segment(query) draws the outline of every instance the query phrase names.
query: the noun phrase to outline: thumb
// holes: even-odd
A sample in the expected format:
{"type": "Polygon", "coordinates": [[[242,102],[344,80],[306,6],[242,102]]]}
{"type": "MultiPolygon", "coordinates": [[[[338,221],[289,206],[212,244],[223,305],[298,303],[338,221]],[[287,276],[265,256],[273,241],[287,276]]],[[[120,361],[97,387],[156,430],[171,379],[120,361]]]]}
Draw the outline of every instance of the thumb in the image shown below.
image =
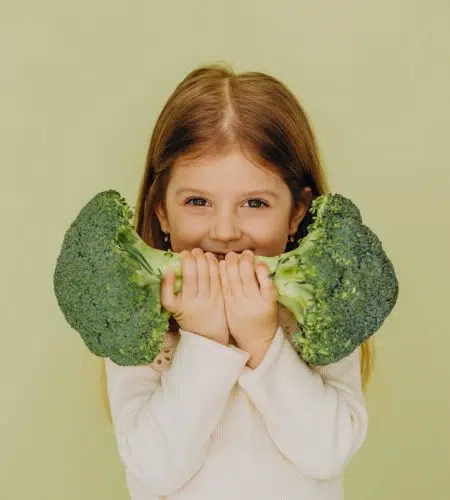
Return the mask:
{"type": "Polygon", "coordinates": [[[278,297],[278,292],[275,283],[272,278],[269,277],[269,270],[266,264],[260,264],[255,267],[255,272],[257,276],[260,287],[260,292],[262,297],[265,301],[272,302],[276,301],[278,297]]]}
{"type": "Polygon", "coordinates": [[[175,295],[174,291],[175,279],[175,273],[172,271],[168,271],[164,276],[161,282],[161,289],[160,293],[161,303],[164,308],[169,312],[173,314],[177,311],[179,298],[175,295]]]}

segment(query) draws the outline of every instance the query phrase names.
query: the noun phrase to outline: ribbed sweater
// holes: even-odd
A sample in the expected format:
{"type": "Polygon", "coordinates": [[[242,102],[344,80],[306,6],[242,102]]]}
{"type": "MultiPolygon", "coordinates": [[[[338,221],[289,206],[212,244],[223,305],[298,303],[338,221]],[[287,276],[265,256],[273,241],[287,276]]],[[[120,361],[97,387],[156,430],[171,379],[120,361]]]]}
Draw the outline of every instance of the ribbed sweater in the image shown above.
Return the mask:
{"type": "Polygon", "coordinates": [[[343,496],[343,474],[348,463],[363,444],[367,431],[368,417],[361,385],[359,349],[340,361],[326,366],[311,366],[304,362],[289,341],[295,327],[295,319],[287,309],[281,308],[279,326],[271,344],[262,361],[254,370],[246,366],[251,354],[233,345],[227,346],[180,328],[179,334],[167,333],[160,355],[149,365],[122,367],[105,358],[109,399],[119,456],[124,467],[131,500],[341,500],[343,496]]]}

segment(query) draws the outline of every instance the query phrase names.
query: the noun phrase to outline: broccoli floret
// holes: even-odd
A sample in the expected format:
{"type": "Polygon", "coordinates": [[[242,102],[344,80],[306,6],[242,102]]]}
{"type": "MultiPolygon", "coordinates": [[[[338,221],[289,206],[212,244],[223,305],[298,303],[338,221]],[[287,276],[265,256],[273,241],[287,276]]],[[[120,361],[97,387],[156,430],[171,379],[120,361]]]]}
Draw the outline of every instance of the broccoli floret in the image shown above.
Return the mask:
{"type": "MultiPolygon", "coordinates": [[[[151,248],[139,236],[129,222],[134,213],[117,191],[109,190],[96,195],[81,211],[66,233],[54,273],[54,288],[58,303],[68,323],[79,332],[90,351],[99,356],[108,357],[121,366],[151,363],[160,351],[170,315],[162,306],[160,300],[160,285],[163,274],[170,267],[176,274],[175,292],[180,292],[182,285],[180,254],[151,248]]],[[[279,294],[278,301],[294,313],[299,329],[292,337],[293,345],[306,361],[318,365],[335,362],[349,354],[379,328],[394,306],[398,296],[398,284],[392,264],[385,254],[380,241],[363,223],[358,208],[349,200],[338,194],[322,195],[312,201],[310,211],[314,218],[306,237],[300,240],[296,249],[278,256],[255,256],[255,262],[261,261],[267,264],[279,294]]]]}
{"type": "Polygon", "coordinates": [[[176,290],[180,288],[180,275],[181,263],[180,256],[172,252],[153,249],[145,244],[135,231],[130,222],[133,212],[117,191],[110,190],[98,194],[87,203],[66,232],[54,273],[54,289],[58,304],[70,326],[77,330],[91,352],[98,356],[109,357],[119,365],[134,365],[151,363],[160,351],[170,314],[162,308],[160,301],[160,280],[166,269],[171,268],[176,272],[176,290]]]}
{"type": "Polygon", "coordinates": [[[395,305],[398,295],[398,282],[393,265],[383,250],[381,241],[363,222],[358,208],[352,201],[338,194],[327,194],[314,199],[309,210],[313,216],[313,222],[308,228],[308,234],[300,241],[297,248],[278,257],[257,257],[268,264],[279,293],[279,301],[294,314],[299,328],[292,338],[293,345],[306,361],[314,365],[324,365],[336,362],[348,355],[379,329],[395,305]]]}

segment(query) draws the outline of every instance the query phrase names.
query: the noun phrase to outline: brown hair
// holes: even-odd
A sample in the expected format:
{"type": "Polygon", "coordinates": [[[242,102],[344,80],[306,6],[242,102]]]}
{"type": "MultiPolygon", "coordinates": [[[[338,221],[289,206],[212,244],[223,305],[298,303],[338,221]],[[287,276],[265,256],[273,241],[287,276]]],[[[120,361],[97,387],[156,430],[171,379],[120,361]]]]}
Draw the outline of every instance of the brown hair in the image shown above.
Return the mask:
{"type": "MultiPolygon", "coordinates": [[[[225,62],[199,67],[188,74],[174,90],[161,112],[154,128],[147,155],[145,169],[136,206],[135,219],[135,228],[144,241],[154,248],[168,249],[155,209],[159,203],[164,207],[166,189],[170,178],[171,167],[178,158],[190,160],[201,157],[225,154],[237,147],[250,156],[259,164],[275,168],[289,187],[294,201],[293,207],[297,206],[302,188],[307,186],[311,188],[313,198],[330,192],[321,162],[319,151],[308,117],[296,98],[281,81],[261,72],[249,72],[238,74],[225,62]]],[[[364,388],[369,380],[372,356],[371,338],[361,345],[361,371],[364,388]]],[[[312,221],[311,215],[308,211],[299,226],[294,243],[287,243],[286,251],[290,251],[307,232],[307,228],[312,221]]]]}

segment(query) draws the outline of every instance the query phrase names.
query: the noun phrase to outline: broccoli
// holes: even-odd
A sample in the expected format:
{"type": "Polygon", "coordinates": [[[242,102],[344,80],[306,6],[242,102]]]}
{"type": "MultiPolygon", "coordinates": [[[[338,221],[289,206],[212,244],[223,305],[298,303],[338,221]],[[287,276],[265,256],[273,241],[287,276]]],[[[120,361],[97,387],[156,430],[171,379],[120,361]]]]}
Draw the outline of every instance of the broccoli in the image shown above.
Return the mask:
{"type": "Polygon", "coordinates": [[[314,219],[307,229],[308,233],[299,243],[297,248],[278,257],[257,257],[266,262],[272,270],[271,276],[275,281],[279,295],[278,301],[290,310],[296,318],[298,329],[292,336],[292,343],[304,360],[314,365],[324,365],[336,362],[350,354],[363,342],[379,329],[394,307],[398,297],[398,282],[393,265],[385,253],[378,237],[363,223],[359,209],[352,201],[339,194],[326,194],[313,199],[309,210],[314,219]]]}
{"type": "MultiPolygon", "coordinates": [[[[176,277],[175,291],[180,292],[182,285],[180,254],[151,248],[140,237],[130,223],[134,213],[118,191],[108,190],[97,194],[84,206],[65,234],[54,272],[53,283],[58,304],[70,326],[78,331],[89,350],[97,356],[108,357],[119,365],[135,365],[151,363],[160,351],[171,314],[162,307],[160,300],[160,284],[166,269],[174,270],[176,277]]],[[[370,229],[363,225],[359,210],[354,203],[338,194],[327,194],[313,199],[310,209],[313,219],[306,236],[300,240],[296,249],[277,256],[255,256],[255,261],[266,262],[279,294],[278,302],[293,312],[299,328],[292,338],[292,343],[304,360],[312,364],[321,365],[335,362],[348,355],[379,328],[397,302],[398,284],[392,264],[384,252],[380,241],[370,229]]]]}
{"type": "Polygon", "coordinates": [[[163,334],[167,329],[170,314],[163,309],[160,303],[160,281],[165,270],[172,266],[177,274],[177,285],[180,290],[180,260],[176,254],[153,249],[144,244],[130,224],[133,212],[118,192],[110,190],[98,194],[84,206],[67,231],[58,257],[53,280],[55,294],[60,308],[70,326],[79,332],[89,350],[97,356],[108,357],[119,365],[133,365],[151,363],[162,348],[163,334]]]}

